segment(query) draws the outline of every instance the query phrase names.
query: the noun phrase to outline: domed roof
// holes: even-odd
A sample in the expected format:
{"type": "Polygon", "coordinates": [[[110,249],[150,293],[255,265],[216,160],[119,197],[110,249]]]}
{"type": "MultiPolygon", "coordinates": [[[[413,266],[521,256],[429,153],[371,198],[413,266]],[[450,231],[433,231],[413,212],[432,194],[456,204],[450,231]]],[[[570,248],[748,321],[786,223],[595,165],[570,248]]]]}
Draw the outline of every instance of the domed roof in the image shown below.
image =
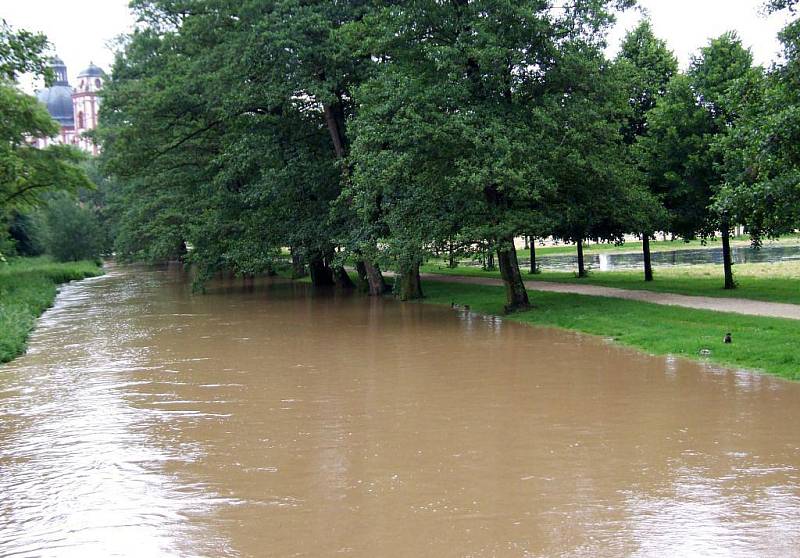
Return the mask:
{"type": "Polygon", "coordinates": [[[44,89],[36,93],[37,99],[44,104],[52,117],[62,126],[74,126],[74,120],[72,94],[72,88],[67,85],[55,85],[51,87],[44,89]]]}
{"type": "Polygon", "coordinates": [[[100,68],[90,61],[90,65],[79,74],[77,78],[92,77],[90,78],[99,77],[105,78],[106,76],[105,72],[100,68]]]}

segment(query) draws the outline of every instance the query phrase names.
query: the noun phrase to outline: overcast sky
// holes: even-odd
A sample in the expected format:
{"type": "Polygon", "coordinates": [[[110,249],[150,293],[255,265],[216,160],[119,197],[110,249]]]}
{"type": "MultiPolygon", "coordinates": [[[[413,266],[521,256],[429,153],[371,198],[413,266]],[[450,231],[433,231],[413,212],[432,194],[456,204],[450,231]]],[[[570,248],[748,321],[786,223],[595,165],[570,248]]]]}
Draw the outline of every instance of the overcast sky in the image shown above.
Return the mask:
{"type": "MultiPolygon", "coordinates": [[[[127,8],[128,0],[0,0],[0,16],[13,26],[44,32],[67,65],[71,82],[75,83],[75,76],[92,61],[108,71],[114,58],[109,43],[117,36],[131,30],[134,21],[127,8]]],[[[764,0],[640,0],[640,5],[651,17],[656,33],[667,41],[685,68],[691,56],[712,37],[718,36],[729,29],[738,31],[746,46],[752,47],[756,62],[767,65],[776,58],[779,48],[776,35],[786,22],[786,14],[774,15],[768,18],[758,12],[764,0]]],[[[641,12],[628,12],[621,16],[617,27],[609,39],[609,54],[613,54],[626,31],[632,29],[642,17],[641,12]]]]}

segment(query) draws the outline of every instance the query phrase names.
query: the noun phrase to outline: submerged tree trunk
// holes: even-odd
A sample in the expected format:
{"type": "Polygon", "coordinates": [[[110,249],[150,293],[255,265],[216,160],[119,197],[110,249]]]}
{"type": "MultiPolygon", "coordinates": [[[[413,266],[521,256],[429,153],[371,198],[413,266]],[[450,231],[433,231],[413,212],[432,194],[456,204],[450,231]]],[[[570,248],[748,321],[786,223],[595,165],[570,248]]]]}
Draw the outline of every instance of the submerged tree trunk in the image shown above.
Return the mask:
{"type": "Polygon", "coordinates": [[[295,248],[290,249],[291,255],[291,259],[292,279],[298,279],[307,276],[306,267],[302,257],[295,248]]]}
{"type": "Polygon", "coordinates": [[[351,279],[348,273],[343,266],[335,266],[333,270],[333,275],[335,286],[346,289],[355,289],[356,287],[355,283],[351,279]]]}
{"type": "Polygon", "coordinates": [[[578,239],[577,244],[578,271],[578,278],[584,278],[588,276],[585,268],[583,246],[583,239],[578,239]]]}
{"type": "Polygon", "coordinates": [[[530,309],[529,299],[524,284],[520,270],[513,238],[506,238],[497,249],[498,260],[501,276],[505,285],[507,302],[505,309],[506,313],[530,309]]]}
{"type": "Polygon", "coordinates": [[[389,292],[390,288],[386,283],[381,271],[378,266],[367,260],[364,260],[359,263],[362,269],[358,272],[365,282],[366,282],[367,290],[370,296],[381,296],[389,292]]]}
{"type": "Polygon", "coordinates": [[[421,299],[423,296],[419,271],[420,263],[414,263],[407,269],[401,270],[397,279],[397,290],[398,298],[403,301],[421,299]]]}
{"type": "Polygon", "coordinates": [[[536,260],[535,237],[531,236],[529,241],[530,255],[530,273],[535,275],[538,271],[536,260]]]}
{"type": "Polygon", "coordinates": [[[650,243],[650,235],[647,233],[643,233],[642,236],[643,243],[642,244],[643,253],[644,269],[644,275],[645,281],[653,281],[653,275],[651,258],[650,243]]]}
{"type": "Polygon", "coordinates": [[[723,259],[725,282],[725,289],[728,290],[735,289],[737,285],[734,280],[732,265],[733,267],[730,240],[730,228],[727,219],[723,219],[722,223],[722,237],[723,259]]]}
{"type": "Polygon", "coordinates": [[[309,263],[309,269],[313,286],[318,287],[326,287],[335,285],[334,281],[333,272],[325,260],[321,255],[317,255],[312,257],[309,263]]]}
{"type": "Polygon", "coordinates": [[[366,268],[363,260],[358,260],[355,267],[357,274],[357,287],[360,291],[365,293],[369,292],[369,285],[366,268]]]}

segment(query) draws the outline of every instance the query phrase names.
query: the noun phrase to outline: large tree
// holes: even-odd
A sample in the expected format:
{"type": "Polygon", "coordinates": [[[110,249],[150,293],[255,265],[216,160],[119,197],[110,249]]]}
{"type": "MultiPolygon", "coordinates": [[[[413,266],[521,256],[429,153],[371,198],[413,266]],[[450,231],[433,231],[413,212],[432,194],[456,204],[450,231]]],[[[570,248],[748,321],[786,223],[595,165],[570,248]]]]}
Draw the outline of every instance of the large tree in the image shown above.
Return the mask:
{"type": "Polygon", "coordinates": [[[710,42],[693,60],[687,75],[679,75],[673,78],[663,99],[647,116],[648,134],[640,138],[639,143],[650,183],[656,189],[670,214],[670,230],[685,239],[712,237],[718,230],[722,237],[725,289],[735,289],[730,244],[730,233],[733,223],[729,212],[714,210],[713,199],[725,182],[721,152],[714,146],[736,126],[738,115],[726,101],[731,87],[752,73],[752,56],[735,33],[727,33],[710,42]]]}
{"type": "MultiPolygon", "coordinates": [[[[667,85],[678,72],[678,63],[676,57],[667,47],[666,42],[656,37],[649,20],[643,20],[640,25],[627,34],[622,43],[617,60],[626,83],[631,112],[626,119],[623,131],[626,141],[630,145],[634,145],[638,138],[647,134],[647,115],[667,92],[667,85]]],[[[645,281],[653,281],[653,276],[650,249],[650,241],[656,231],[667,224],[660,219],[662,212],[658,212],[650,219],[643,220],[645,227],[639,231],[642,241],[645,281]]],[[[658,192],[660,186],[650,184],[650,192],[658,192]]]]}
{"type": "MultiPolygon", "coordinates": [[[[477,243],[488,241],[496,253],[507,293],[507,311],[524,309],[530,305],[520,272],[513,238],[530,232],[542,209],[543,196],[555,184],[546,172],[551,115],[549,100],[556,97],[548,79],[574,45],[595,51],[602,46],[603,33],[612,20],[611,6],[623,7],[631,2],[588,1],[557,7],[545,1],[499,2],[495,0],[438,2],[432,0],[391,5],[365,19],[360,27],[362,50],[378,63],[379,76],[372,83],[368,94],[395,108],[383,112],[384,126],[371,115],[370,130],[378,130],[369,141],[359,145],[355,164],[367,169],[374,165],[402,173],[404,164],[406,176],[394,189],[403,201],[420,200],[416,220],[409,217],[398,221],[405,230],[394,234],[421,243],[430,237],[431,227],[420,228],[418,223],[441,219],[444,208],[461,212],[459,233],[477,243]],[[392,121],[398,113],[416,130],[393,130],[392,121]],[[433,185],[417,178],[436,177],[433,185]],[[402,116],[403,106],[415,113],[402,116]],[[398,87],[408,88],[401,94],[396,93],[398,87]],[[453,208],[453,198],[461,203],[453,208]]],[[[574,76],[582,86],[584,76],[574,76]]],[[[452,236],[451,227],[442,227],[452,236]]]]}
{"type": "MultiPolygon", "coordinates": [[[[755,244],[759,244],[764,236],[773,237],[800,228],[800,149],[800,57],[800,21],[794,20],[779,34],[783,45],[783,60],[765,73],[758,71],[751,72],[746,79],[739,80],[727,96],[727,103],[737,115],[737,126],[717,144],[718,149],[724,160],[725,186],[717,196],[717,207],[745,225],[755,244]]],[[[794,8],[796,2],[773,2],[769,5],[774,8],[794,8]]]]}
{"type": "MultiPolygon", "coordinates": [[[[335,249],[348,243],[352,212],[346,204],[331,208],[349,178],[347,158],[351,141],[345,128],[352,111],[352,89],[372,62],[352,55],[343,48],[336,31],[347,23],[361,18],[370,7],[370,2],[334,5],[329,2],[231,2],[211,0],[189,6],[167,0],[139,0],[132,4],[143,25],[130,39],[117,64],[105,98],[103,133],[108,171],[131,177],[130,199],[143,205],[154,198],[141,191],[142,183],[171,192],[160,196],[159,212],[184,217],[172,220],[194,249],[190,257],[210,273],[222,267],[246,274],[270,265],[280,247],[289,246],[296,261],[307,260],[314,284],[351,284],[335,249]]],[[[383,281],[376,266],[368,265],[374,280],[383,281]]]]}
{"type": "Polygon", "coordinates": [[[553,222],[552,234],[556,237],[577,244],[579,277],[587,277],[583,254],[583,243],[590,239],[621,243],[626,233],[639,231],[657,209],[657,203],[644,187],[643,178],[638,171],[629,146],[625,143],[620,124],[631,114],[622,68],[605,60],[600,52],[575,49],[553,73],[548,113],[552,117],[551,128],[545,136],[549,138],[547,172],[554,180],[556,187],[545,204],[553,222]]]}
{"type": "Polygon", "coordinates": [[[59,132],[59,125],[51,118],[46,109],[33,97],[24,93],[17,87],[15,80],[21,73],[30,72],[49,81],[52,76],[48,69],[46,56],[47,40],[43,35],[14,30],[3,21],[0,25],[0,212],[4,212],[13,207],[35,205],[42,202],[42,193],[56,189],[74,191],[83,186],[89,186],[88,180],[80,165],[82,157],[79,152],[68,146],[52,145],[44,149],[37,149],[31,145],[31,139],[53,137],[59,132]]]}

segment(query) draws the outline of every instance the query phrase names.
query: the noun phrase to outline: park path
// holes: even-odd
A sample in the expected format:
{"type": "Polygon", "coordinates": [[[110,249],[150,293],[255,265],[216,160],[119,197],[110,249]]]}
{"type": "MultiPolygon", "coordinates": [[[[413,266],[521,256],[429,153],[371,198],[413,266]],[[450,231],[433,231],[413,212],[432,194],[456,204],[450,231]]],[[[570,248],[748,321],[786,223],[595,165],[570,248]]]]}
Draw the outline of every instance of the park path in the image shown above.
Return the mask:
{"type": "MultiPolygon", "coordinates": [[[[685,295],[639,290],[631,290],[592,285],[578,285],[539,281],[528,281],[524,283],[528,290],[564,293],[625,299],[658,304],[758,316],[800,320],[800,305],[769,302],[737,298],[721,298],[685,295]]],[[[503,286],[503,280],[486,277],[473,277],[431,274],[421,274],[424,280],[430,281],[497,286],[503,286]]]]}

